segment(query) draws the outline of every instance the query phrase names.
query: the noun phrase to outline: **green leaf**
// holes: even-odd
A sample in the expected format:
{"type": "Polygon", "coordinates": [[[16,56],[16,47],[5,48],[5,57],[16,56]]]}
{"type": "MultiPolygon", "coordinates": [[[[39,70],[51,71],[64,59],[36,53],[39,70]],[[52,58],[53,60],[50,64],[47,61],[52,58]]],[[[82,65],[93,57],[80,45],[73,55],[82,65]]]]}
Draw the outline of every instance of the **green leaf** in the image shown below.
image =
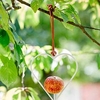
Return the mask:
{"type": "Polygon", "coordinates": [[[69,5],[72,12],[73,13],[75,18],[80,25],[81,23],[81,22],[77,12],[73,6],[71,5],[69,5]]]}
{"type": "Polygon", "coordinates": [[[16,32],[16,26],[15,28],[14,24],[10,23],[11,30],[13,34],[13,36],[17,44],[22,43],[20,44],[24,44],[23,40],[20,38],[16,32]]]}
{"type": "Polygon", "coordinates": [[[60,12],[61,15],[64,21],[64,22],[68,22],[69,20],[68,15],[63,13],[64,12],[60,12]]]}
{"type": "Polygon", "coordinates": [[[62,17],[64,21],[71,21],[75,22],[76,20],[80,25],[81,22],[77,12],[73,6],[69,4],[68,4],[65,6],[67,7],[62,10],[59,10],[62,17]]]}
{"type": "Polygon", "coordinates": [[[4,29],[7,33],[9,35],[10,41],[14,43],[13,35],[9,27],[9,17],[4,7],[3,6],[1,0],[0,3],[0,28],[4,29]]]}
{"type": "Polygon", "coordinates": [[[42,65],[36,65],[36,69],[35,67],[36,71],[38,71],[39,77],[40,80],[43,76],[43,72],[40,67],[42,65]]]}
{"type": "Polygon", "coordinates": [[[69,11],[65,11],[68,9],[63,9],[65,10],[60,11],[60,14],[64,21],[64,22],[73,21],[74,23],[75,19],[74,21],[71,11],[67,10],[69,11]]]}
{"type": "Polygon", "coordinates": [[[8,48],[10,47],[5,47],[7,48],[3,47],[0,43],[0,54],[6,55],[11,52],[10,51],[8,48]]]}
{"type": "Polygon", "coordinates": [[[0,58],[3,64],[4,65],[0,67],[0,80],[8,87],[15,83],[18,77],[17,70],[17,69],[12,59],[7,59],[9,58],[2,55],[0,55],[0,58]]]}
{"type": "Polygon", "coordinates": [[[6,30],[7,29],[9,28],[9,22],[8,24],[9,20],[9,17],[3,6],[1,0],[0,3],[0,27],[6,30]]]}
{"type": "Polygon", "coordinates": [[[55,0],[57,3],[64,2],[64,0],[55,0]]]}
{"type": "Polygon", "coordinates": [[[30,93],[33,100],[40,100],[40,98],[38,96],[37,92],[35,91],[30,87],[28,87],[28,89],[30,93]]]}
{"type": "Polygon", "coordinates": [[[13,34],[9,28],[8,30],[5,31],[8,33],[8,34],[11,42],[14,43],[15,43],[15,41],[13,35],[13,34]]]}
{"type": "Polygon", "coordinates": [[[18,94],[14,94],[13,96],[13,100],[18,100],[18,94]]]}
{"type": "Polygon", "coordinates": [[[51,62],[50,64],[51,58],[49,57],[47,57],[43,59],[44,69],[47,74],[50,70],[51,68],[51,62]]]}
{"type": "Polygon", "coordinates": [[[71,25],[65,22],[63,22],[61,23],[65,26],[64,27],[70,30],[73,30],[74,26],[71,25]]]}
{"type": "Polygon", "coordinates": [[[97,61],[98,69],[100,69],[100,54],[98,54],[96,59],[97,61]]]}
{"type": "Polygon", "coordinates": [[[3,47],[4,45],[4,47],[8,45],[9,43],[9,37],[6,31],[2,29],[0,29],[0,45],[1,43],[3,47]]]}
{"type": "Polygon", "coordinates": [[[21,62],[22,61],[20,61],[22,56],[23,56],[21,48],[19,45],[15,44],[14,50],[14,54],[15,58],[18,63],[19,66],[21,62]]]}
{"type": "Polygon", "coordinates": [[[23,53],[20,45],[16,44],[15,45],[14,50],[14,54],[15,60],[18,62],[16,62],[19,67],[19,75],[23,72],[23,68],[25,68],[26,71],[27,66],[25,61],[23,53]]]}
{"type": "Polygon", "coordinates": [[[31,4],[30,4],[32,9],[33,9],[34,12],[36,12],[44,0],[32,0],[31,4]]]}

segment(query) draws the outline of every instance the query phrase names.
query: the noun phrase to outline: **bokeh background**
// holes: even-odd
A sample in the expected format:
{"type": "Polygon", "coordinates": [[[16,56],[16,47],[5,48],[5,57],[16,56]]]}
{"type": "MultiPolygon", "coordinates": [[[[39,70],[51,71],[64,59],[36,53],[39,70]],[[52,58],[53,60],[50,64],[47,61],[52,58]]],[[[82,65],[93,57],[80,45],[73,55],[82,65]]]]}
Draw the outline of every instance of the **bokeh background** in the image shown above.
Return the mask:
{"type": "MultiPolygon", "coordinates": [[[[77,61],[79,67],[76,75],[70,85],[66,88],[64,92],[59,99],[60,100],[100,100],[100,47],[96,44],[91,41],[80,29],[74,26],[70,25],[66,28],[61,22],[55,19],[54,28],[55,26],[55,46],[58,51],[68,50],[74,56],[76,61],[77,61]]],[[[21,9],[14,11],[16,10],[9,11],[10,17],[16,28],[17,33],[27,45],[26,44],[26,48],[24,47],[23,46],[23,51],[26,56],[26,61],[29,65],[30,57],[35,56],[43,52],[50,52],[51,48],[51,40],[52,42],[51,36],[50,17],[42,12],[38,11],[34,13],[31,8],[24,6],[26,5],[21,5],[21,9]]],[[[91,27],[100,28],[100,0],[69,0],[73,6],[74,6],[78,13],[82,25],[91,27]]],[[[69,63],[67,62],[66,64],[66,60],[63,59],[63,68],[55,68],[54,72],[52,69],[51,65],[52,61],[49,57],[46,58],[42,56],[42,57],[37,60],[36,65],[36,71],[38,72],[40,80],[43,84],[44,79],[47,77],[51,75],[60,75],[64,80],[66,82],[70,79],[73,74],[75,70],[75,64],[70,62],[69,67],[65,65],[69,63]]],[[[41,99],[42,100],[49,100],[48,96],[46,94],[43,90],[39,85],[38,83],[33,81],[31,76],[31,72],[28,68],[25,73],[25,79],[24,77],[25,86],[34,88],[38,93],[41,99]]],[[[100,42],[100,31],[91,29],[86,29],[87,32],[96,40],[100,42]]],[[[47,10],[47,6],[46,5],[51,1],[45,1],[45,2],[41,7],[47,10]]],[[[21,85],[18,78],[18,83],[8,89],[11,89],[16,86],[17,87],[21,86],[21,85]]],[[[0,91],[6,91],[4,87],[0,87],[0,91]]],[[[60,66],[60,60],[57,64],[57,66],[60,66]]],[[[6,0],[10,5],[10,0],[6,0]]],[[[0,92],[0,97],[2,97],[2,92],[0,92]]],[[[29,0],[25,0],[25,1],[30,2],[29,0]]],[[[0,85],[2,86],[2,82],[0,85]]]]}

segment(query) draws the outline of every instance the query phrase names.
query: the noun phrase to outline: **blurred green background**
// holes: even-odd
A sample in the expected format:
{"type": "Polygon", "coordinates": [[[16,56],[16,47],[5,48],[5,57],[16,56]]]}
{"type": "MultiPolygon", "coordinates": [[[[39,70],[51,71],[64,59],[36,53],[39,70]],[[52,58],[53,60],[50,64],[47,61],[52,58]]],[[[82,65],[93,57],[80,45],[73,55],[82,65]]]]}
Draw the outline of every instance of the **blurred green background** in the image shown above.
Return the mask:
{"type": "MultiPolygon", "coordinates": [[[[74,81],[76,81],[80,83],[99,82],[100,82],[100,47],[96,44],[91,41],[80,29],[74,26],[70,25],[66,28],[64,26],[61,22],[55,19],[54,25],[55,31],[55,46],[59,52],[66,49],[70,51],[73,55],[77,61],[79,66],[78,71],[74,79],[74,81]]],[[[52,42],[51,35],[50,18],[51,17],[39,11],[35,13],[33,12],[31,8],[21,5],[22,9],[9,11],[10,17],[16,28],[17,33],[27,45],[26,46],[27,50],[23,45],[23,51],[26,56],[26,61],[29,65],[30,57],[31,55],[31,57],[41,53],[42,52],[49,52],[51,49],[51,40],[52,42]]],[[[89,26],[97,28],[100,28],[100,1],[98,0],[69,0],[74,7],[77,11],[80,19],[83,26],[89,26]]],[[[75,64],[72,64],[70,69],[69,70],[65,70],[65,68],[53,71],[51,69],[51,62],[52,62],[49,57],[46,58],[42,57],[39,59],[39,63],[36,63],[36,69],[39,73],[41,82],[43,83],[44,79],[48,76],[52,75],[59,74],[60,72],[60,76],[64,79],[70,79],[73,73],[74,72],[70,70],[75,70],[75,64]],[[40,63],[41,62],[42,62],[43,68],[41,68],[40,63]]],[[[34,82],[33,81],[31,76],[31,72],[28,68],[25,73],[25,79],[24,77],[25,85],[25,86],[29,86],[34,88],[39,94],[41,98],[41,100],[47,100],[48,97],[43,96],[45,95],[45,94],[41,88],[34,82]]],[[[97,30],[87,29],[86,30],[93,38],[99,42],[100,42],[100,31],[97,30]]],[[[46,4],[49,4],[50,1],[46,1],[41,7],[47,10],[46,4]]],[[[21,86],[20,82],[21,78],[20,76],[18,83],[13,86],[9,87],[21,86]]],[[[63,66],[66,66],[66,61],[65,61],[63,66]]],[[[29,3],[31,1],[25,0],[29,3]]],[[[59,66],[60,61],[57,66],[59,66]]],[[[10,0],[7,1],[10,3],[10,0]]]]}

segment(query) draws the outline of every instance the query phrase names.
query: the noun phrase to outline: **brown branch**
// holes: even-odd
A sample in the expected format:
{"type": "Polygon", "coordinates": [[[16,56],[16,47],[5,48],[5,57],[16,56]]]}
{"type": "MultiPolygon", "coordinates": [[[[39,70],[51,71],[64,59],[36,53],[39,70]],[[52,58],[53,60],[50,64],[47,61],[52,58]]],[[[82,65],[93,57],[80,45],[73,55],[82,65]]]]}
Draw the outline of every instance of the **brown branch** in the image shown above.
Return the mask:
{"type": "MultiPolygon", "coordinates": [[[[83,26],[70,21],[67,22],[67,23],[77,27],[82,30],[82,31],[87,37],[88,35],[88,39],[89,38],[95,43],[100,46],[100,43],[97,41],[90,35],[88,33],[85,29],[85,28],[97,30],[100,30],[100,29],[95,28],[91,27],[83,26]]],[[[38,10],[49,15],[50,15],[49,12],[50,11],[47,11],[41,8],[38,9],[38,10]]],[[[30,7],[30,4],[22,0],[16,0],[19,1],[21,3],[30,7]]],[[[54,18],[62,22],[65,21],[63,19],[58,17],[54,15],[54,18]]]]}
{"type": "Polygon", "coordinates": [[[19,1],[21,3],[30,7],[30,4],[22,0],[16,0],[19,1]]]}
{"type": "Polygon", "coordinates": [[[87,26],[82,26],[85,28],[96,30],[99,30],[100,32],[100,29],[98,28],[91,27],[87,26]]]}
{"type": "Polygon", "coordinates": [[[6,11],[12,10],[12,7],[8,7],[7,9],[6,7],[6,11]]]}
{"type": "Polygon", "coordinates": [[[16,6],[15,0],[11,0],[12,6],[15,10],[16,8],[16,10],[22,8],[20,6],[16,6]]]}

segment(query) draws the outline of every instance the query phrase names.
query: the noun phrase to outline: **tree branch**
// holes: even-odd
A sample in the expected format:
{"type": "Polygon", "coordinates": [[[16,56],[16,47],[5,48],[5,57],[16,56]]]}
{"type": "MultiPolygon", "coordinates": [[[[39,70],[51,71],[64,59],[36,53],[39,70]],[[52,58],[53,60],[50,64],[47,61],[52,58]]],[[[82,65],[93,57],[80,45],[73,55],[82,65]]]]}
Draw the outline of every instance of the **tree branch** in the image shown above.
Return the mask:
{"type": "MultiPolygon", "coordinates": [[[[82,30],[82,31],[87,37],[88,35],[88,39],[89,38],[95,43],[100,46],[100,43],[97,41],[90,35],[88,33],[85,29],[85,28],[97,30],[100,30],[100,29],[91,27],[83,26],[70,21],[67,21],[69,22],[65,22],[67,23],[77,27],[82,30]]],[[[18,1],[22,4],[26,5],[30,7],[30,4],[22,0],[16,0],[18,1]]],[[[38,10],[49,15],[49,11],[45,10],[41,8],[38,9],[38,10]]],[[[65,21],[63,19],[58,17],[54,15],[55,16],[53,17],[61,22],[65,21]]]]}
{"type": "Polygon", "coordinates": [[[96,30],[100,31],[100,29],[98,28],[91,27],[87,26],[82,26],[85,28],[89,29],[96,30]]]}

